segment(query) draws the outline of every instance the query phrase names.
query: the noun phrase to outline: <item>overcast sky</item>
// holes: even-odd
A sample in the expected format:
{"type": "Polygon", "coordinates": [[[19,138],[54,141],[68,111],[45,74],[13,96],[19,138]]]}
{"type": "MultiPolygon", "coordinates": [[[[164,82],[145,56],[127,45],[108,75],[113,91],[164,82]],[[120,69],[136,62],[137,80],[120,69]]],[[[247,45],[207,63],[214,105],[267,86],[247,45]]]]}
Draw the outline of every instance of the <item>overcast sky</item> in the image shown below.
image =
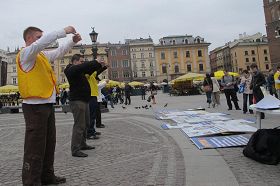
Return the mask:
{"type": "Polygon", "coordinates": [[[82,36],[83,39],[82,44],[91,44],[89,34],[93,25],[95,27],[95,31],[99,33],[98,41],[102,43],[110,42],[115,43],[120,41],[124,44],[124,39],[147,38],[150,34],[155,44],[158,44],[160,38],[169,35],[186,35],[201,36],[208,42],[212,43],[210,49],[223,45],[227,42],[235,39],[241,33],[253,34],[259,32],[266,35],[265,26],[265,21],[263,7],[263,0],[74,0],[2,0],[0,3],[1,8],[0,15],[0,21],[1,25],[0,34],[0,48],[6,50],[8,46],[12,51],[16,47],[24,46],[22,35],[23,30],[29,26],[35,26],[41,28],[45,33],[60,29],[72,24],[82,36]]]}

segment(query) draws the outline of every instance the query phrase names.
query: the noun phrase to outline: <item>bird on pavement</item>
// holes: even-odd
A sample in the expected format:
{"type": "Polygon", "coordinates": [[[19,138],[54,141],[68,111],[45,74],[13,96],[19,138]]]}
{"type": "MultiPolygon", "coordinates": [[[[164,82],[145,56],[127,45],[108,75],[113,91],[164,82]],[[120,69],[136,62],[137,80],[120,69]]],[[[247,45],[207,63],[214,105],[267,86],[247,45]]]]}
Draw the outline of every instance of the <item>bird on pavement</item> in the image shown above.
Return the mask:
{"type": "Polygon", "coordinates": [[[126,109],[126,107],[122,106],[123,109],[126,109]]]}
{"type": "Polygon", "coordinates": [[[166,107],[167,107],[168,103],[167,103],[163,106],[166,107]]]}

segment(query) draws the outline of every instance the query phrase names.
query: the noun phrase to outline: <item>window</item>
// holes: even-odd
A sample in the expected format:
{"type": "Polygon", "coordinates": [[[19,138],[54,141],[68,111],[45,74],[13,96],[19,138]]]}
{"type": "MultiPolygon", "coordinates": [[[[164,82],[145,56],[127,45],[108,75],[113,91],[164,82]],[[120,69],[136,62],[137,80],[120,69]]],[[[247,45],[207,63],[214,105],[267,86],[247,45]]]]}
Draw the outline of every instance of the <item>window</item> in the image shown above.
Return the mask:
{"type": "Polygon", "coordinates": [[[16,67],[12,67],[12,72],[16,72],[16,67]]]}
{"type": "Polygon", "coordinates": [[[123,55],[127,55],[127,50],[123,50],[122,53],[123,55]]]}
{"type": "Polygon", "coordinates": [[[61,71],[63,74],[65,67],[64,66],[61,66],[61,71]]]}
{"type": "Polygon", "coordinates": [[[265,61],[268,61],[268,57],[266,55],[265,57],[265,61]]]}
{"type": "Polygon", "coordinates": [[[237,57],[236,51],[235,53],[235,57],[237,57]]]}
{"type": "Polygon", "coordinates": [[[145,62],[142,62],[141,65],[142,68],[145,68],[145,62]]]}
{"type": "Polygon", "coordinates": [[[112,71],[112,78],[118,78],[118,71],[112,71]]]}
{"type": "Polygon", "coordinates": [[[174,72],[177,73],[179,73],[179,68],[178,64],[175,64],[174,68],[174,72]]]}
{"type": "Polygon", "coordinates": [[[165,59],[165,53],[163,52],[161,52],[161,59],[165,59]]]}
{"type": "Polygon", "coordinates": [[[187,72],[191,72],[192,70],[191,64],[188,64],[187,67],[187,72]]]}
{"type": "Polygon", "coordinates": [[[15,85],[17,84],[17,78],[13,77],[15,78],[12,78],[12,84],[15,85]]]}
{"type": "Polygon", "coordinates": [[[144,70],[142,73],[142,77],[146,77],[146,74],[144,70]]]}
{"type": "Polygon", "coordinates": [[[162,67],[162,73],[167,73],[167,68],[165,64],[163,64],[162,67]]]}
{"type": "Polygon", "coordinates": [[[118,64],[117,66],[117,61],[112,61],[112,65],[111,63],[112,68],[117,68],[118,64]]]}
{"type": "Polygon", "coordinates": [[[128,60],[123,60],[123,67],[129,67],[129,65],[128,60]]]}
{"type": "Polygon", "coordinates": [[[202,51],[200,50],[198,50],[198,57],[202,57],[202,51]]]}
{"type": "Polygon", "coordinates": [[[177,51],[175,51],[173,52],[174,58],[178,58],[177,51]]]}
{"type": "Polygon", "coordinates": [[[137,58],[136,57],[136,54],[133,54],[133,59],[137,58]]]}
{"type": "Polygon", "coordinates": [[[254,56],[252,59],[252,62],[256,62],[256,60],[254,56]]]}
{"type": "Polygon", "coordinates": [[[150,76],[153,77],[154,77],[154,71],[150,71],[150,76]]]}
{"type": "Polygon", "coordinates": [[[249,62],[249,58],[246,58],[245,61],[248,62],[249,62]]]}
{"type": "Polygon", "coordinates": [[[186,38],[185,40],[185,44],[188,44],[188,40],[186,38]]]}
{"type": "Polygon", "coordinates": [[[253,50],[251,50],[251,54],[254,55],[255,55],[255,51],[253,50]]]}
{"type": "Polygon", "coordinates": [[[266,64],[266,70],[270,69],[269,68],[269,64],[266,64]]]}
{"type": "Polygon", "coordinates": [[[176,43],[175,39],[174,41],[173,39],[173,45],[177,44],[176,43]]]}
{"type": "Polygon", "coordinates": [[[111,50],[111,54],[112,56],[116,56],[116,50],[111,50]]]}
{"type": "Polygon", "coordinates": [[[264,50],[264,54],[267,54],[267,50],[265,48],[264,50]]]}
{"type": "Polygon", "coordinates": [[[186,57],[189,58],[190,56],[190,51],[186,51],[186,57]]]}
{"type": "Polygon", "coordinates": [[[135,77],[139,77],[137,75],[137,72],[133,72],[133,76],[135,77]]]}
{"type": "Polygon", "coordinates": [[[248,51],[245,51],[244,54],[247,55],[248,55],[248,51]]]}
{"type": "Polygon", "coordinates": [[[153,62],[150,62],[150,67],[153,67],[153,62]]]}
{"type": "Polygon", "coordinates": [[[199,71],[204,71],[203,64],[199,64],[199,71]]]}
{"type": "Polygon", "coordinates": [[[123,73],[123,77],[126,78],[130,77],[130,75],[128,71],[124,71],[123,73]]]}
{"type": "Polygon", "coordinates": [[[64,64],[64,59],[61,59],[60,64],[64,64]]]}
{"type": "Polygon", "coordinates": [[[152,53],[149,53],[149,58],[152,58],[153,57],[152,53]]]}
{"type": "Polygon", "coordinates": [[[144,57],[144,53],[141,53],[141,57],[143,60],[144,57]]]}

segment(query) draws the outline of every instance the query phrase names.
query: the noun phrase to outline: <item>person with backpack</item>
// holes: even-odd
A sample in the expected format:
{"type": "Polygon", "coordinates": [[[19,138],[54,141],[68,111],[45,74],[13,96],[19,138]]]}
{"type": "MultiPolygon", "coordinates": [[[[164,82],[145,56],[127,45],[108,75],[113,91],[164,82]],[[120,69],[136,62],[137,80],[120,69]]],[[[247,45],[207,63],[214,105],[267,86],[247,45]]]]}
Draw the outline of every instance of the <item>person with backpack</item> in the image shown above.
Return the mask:
{"type": "Polygon", "coordinates": [[[227,70],[224,71],[224,76],[222,77],[221,84],[223,86],[225,95],[226,97],[228,108],[228,110],[232,110],[232,105],[231,101],[233,101],[234,105],[236,110],[241,110],[238,104],[238,101],[236,92],[234,87],[236,83],[236,82],[233,76],[229,75],[227,70]]]}

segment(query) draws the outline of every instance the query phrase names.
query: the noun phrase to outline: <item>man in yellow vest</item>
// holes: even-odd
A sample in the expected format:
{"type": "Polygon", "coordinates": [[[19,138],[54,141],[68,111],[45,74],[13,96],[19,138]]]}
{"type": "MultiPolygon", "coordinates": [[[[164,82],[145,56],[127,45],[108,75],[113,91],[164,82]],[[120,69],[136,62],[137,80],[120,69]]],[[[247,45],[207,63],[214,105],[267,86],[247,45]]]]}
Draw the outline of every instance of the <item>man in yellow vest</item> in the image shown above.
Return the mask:
{"type": "Polygon", "coordinates": [[[278,96],[278,99],[280,99],[280,66],[278,66],[277,69],[277,71],[274,75],[275,86],[276,92],[278,96]]]}
{"type": "Polygon", "coordinates": [[[54,174],[54,157],[56,138],[55,117],[53,104],[55,104],[57,91],[56,86],[56,79],[49,62],[61,57],[69,51],[75,44],[81,40],[81,36],[76,31],[74,27],[68,26],[63,29],[46,34],[43,35],[43,31],[41,29],[34,27],[29,27],[24,30],[23,35],[26,46],[20,50],[16,58],[17,66],[19,91],[23,99],[22,107],[26,125],[22,174],[23,186],[29,186],[34,185],[39,186],[49,184],[59,184],[67,182],[65,178],[56,176],[54,174]],[[42,51],[58,39],[66,37],[67,34],[73,34],[72,38],[67,44],[59,46],[58,48],[53,50],[42,51]]]}

